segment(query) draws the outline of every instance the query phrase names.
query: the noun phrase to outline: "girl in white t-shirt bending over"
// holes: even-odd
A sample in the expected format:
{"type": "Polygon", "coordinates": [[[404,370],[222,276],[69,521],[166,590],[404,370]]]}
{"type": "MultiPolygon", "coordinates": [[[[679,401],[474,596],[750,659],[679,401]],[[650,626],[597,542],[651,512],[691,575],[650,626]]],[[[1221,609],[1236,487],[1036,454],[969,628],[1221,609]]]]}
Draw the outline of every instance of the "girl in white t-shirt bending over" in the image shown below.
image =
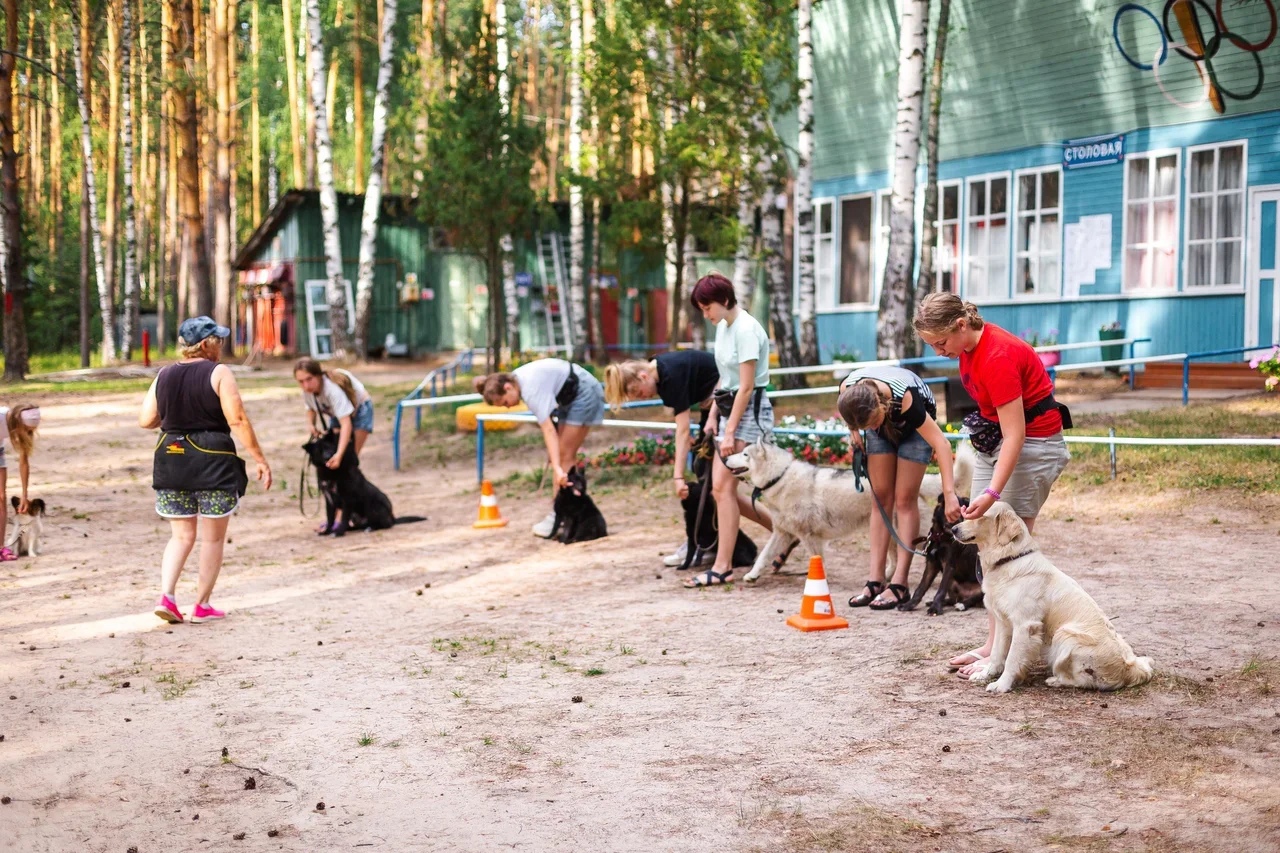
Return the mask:
{"type": "Polygon", "coordinates": [[[331,470],[338,467],[348,447],[353,443],[358,456],[373,429],[373,406],[371,396],[361,382],[350,372],[340,369],[324,370],[316,360],[304,356],[295,363],[294,375],[303,393],[309,431],[314,438],[323,432],[336,428],[339,432],[339,443],[336,451],[326,464],[331,470]]]}

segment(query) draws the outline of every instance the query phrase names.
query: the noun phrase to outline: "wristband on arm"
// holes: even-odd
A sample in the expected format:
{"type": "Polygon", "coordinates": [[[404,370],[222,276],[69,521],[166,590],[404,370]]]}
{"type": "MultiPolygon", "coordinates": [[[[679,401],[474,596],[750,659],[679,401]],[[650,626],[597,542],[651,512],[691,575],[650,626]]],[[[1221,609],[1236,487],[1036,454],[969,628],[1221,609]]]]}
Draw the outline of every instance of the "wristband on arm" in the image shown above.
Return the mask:
{"type": "Polygon", "coordinates": [[[999,492],[989,487],[984,490],[984,494],[992,496],[994,500],[998,501],[1001,500],[1001,496],[999,492]]]}

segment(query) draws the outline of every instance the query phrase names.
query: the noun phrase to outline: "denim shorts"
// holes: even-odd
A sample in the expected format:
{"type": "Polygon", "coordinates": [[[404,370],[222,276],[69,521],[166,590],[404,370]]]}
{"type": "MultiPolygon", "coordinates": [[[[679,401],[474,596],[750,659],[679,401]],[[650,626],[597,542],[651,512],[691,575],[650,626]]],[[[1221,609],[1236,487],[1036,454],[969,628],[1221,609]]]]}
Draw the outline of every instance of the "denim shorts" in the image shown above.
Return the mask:
{"type": "Polygon", "coordinates": [[[161,517],[173,519],[197,517],[216,518],[228,516],[235,510],[238,504],[238,497],[234,491],[221,489],[209,490],[182,490],[160,489],[156,491],[156,511],[161,517]]]}
{"type": "Polygon", "coordinates": [[[605,404],[603,388],[599,381],[587,374],[579,374],[579,388],[576,396],[566,409],[556,410],[561,416],[561,422],[568,425],[581,426],[596,426],[601,424],[604,418],[605,404]]]}
{"type": "MultiPolygon", "coordinates": [[[[761,403],[757,418],[754,401],[748,403],[748,407],[741,419],[735,432],[735,440],[751,444],[763,438],[766,443],[774,443],[773,429],[775,425],[773,408],[767,394],[760,397],[761,403]]],[[[721,416],[718,422],[718,432],[722,434],[728,418],[721,416]]],[[[712,412],[719,412],[714,408],[712,412]]]]}
{"type": "MultiPolygon", "coordinates": [[[[372,399],[363,402],[356,407],[351,417],[353,430],[363,430],[370,433],[373,431],[374,412],[372,399]]],[[[340,427],[340,420],[330,417],[330,428],[337,431],[340,427]]]]}
{"type": "Polygon", "coordinates": [[[877,430],[869,429],[863,433],[867,455],[890,454],[895,455],[899,458],[926,465],[933,459],[933,448],[917,431],[913,431],[897,445],[880,435],[877,430]]]}

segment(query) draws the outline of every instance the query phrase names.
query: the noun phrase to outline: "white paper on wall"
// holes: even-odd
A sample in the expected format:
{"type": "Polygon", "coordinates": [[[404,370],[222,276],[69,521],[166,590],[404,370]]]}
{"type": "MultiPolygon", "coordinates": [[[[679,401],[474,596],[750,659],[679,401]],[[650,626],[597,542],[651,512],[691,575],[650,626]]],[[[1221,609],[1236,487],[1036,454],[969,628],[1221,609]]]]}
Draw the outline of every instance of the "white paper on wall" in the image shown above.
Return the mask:
{"type": "Polygon", "coordinates": [[[1078,221],[1064,226],[1065,267],[1064,272],[1064,298],[1078,297],[1082,285],[1096,284],[1096,270],[1110,268],[1112,264],[1112,218],[1110,214],[1082,216],[1078,221]]]}

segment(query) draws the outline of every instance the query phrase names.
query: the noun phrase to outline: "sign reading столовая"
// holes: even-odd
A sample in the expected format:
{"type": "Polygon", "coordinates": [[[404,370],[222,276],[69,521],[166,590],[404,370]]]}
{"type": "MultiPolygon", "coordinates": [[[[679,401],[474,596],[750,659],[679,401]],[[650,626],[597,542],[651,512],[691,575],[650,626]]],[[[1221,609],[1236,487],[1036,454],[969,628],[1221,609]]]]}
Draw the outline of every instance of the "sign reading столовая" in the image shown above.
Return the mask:
{"type": "Polygon", "coordinates": [[[1073,140],[1068,140],[1064,143],[1063,160],[1064,168],[1071,169],[1119,163],[1124,160],[1124,134],[1113,134],[1073,140]]]}

